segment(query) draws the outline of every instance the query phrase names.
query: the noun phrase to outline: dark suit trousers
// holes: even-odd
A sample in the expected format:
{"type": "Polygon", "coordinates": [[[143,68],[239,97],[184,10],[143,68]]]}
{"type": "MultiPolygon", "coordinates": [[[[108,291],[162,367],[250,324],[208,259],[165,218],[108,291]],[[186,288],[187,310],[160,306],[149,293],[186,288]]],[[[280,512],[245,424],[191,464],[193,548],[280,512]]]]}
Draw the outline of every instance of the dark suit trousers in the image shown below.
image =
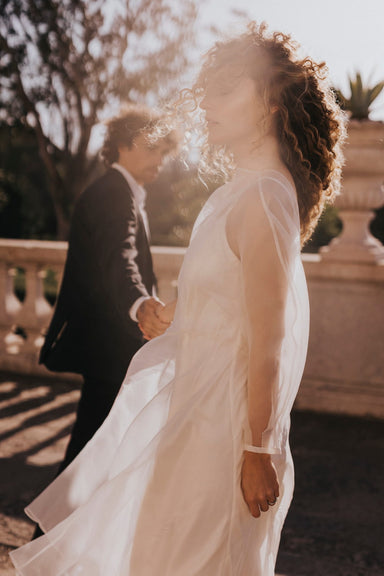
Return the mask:
{"type": "MultiPolygon", "coordinates": [[[[103,423],[111,408],[121,386],[121,380],[117,381],[107,381],[84,378],[81,396],[78,406],[76,419],[68,446],[63,460],[57,472],[58,476],[74,459],[103,423]]],[[[33,540],[43,534],[38,526],[33,534],[33,540]]]]}
{"type": "Polygon", "coordinates": [[[84,383],[82,388],[81,397],[78,406],[76,419],[65,455],[64,459],[59,468],[58,474],[62,472],[74,459],[86,444],[93,436],[105,420],[111,408],[121,386],[121,381],[106,381],[84,378],[84,383]]]}

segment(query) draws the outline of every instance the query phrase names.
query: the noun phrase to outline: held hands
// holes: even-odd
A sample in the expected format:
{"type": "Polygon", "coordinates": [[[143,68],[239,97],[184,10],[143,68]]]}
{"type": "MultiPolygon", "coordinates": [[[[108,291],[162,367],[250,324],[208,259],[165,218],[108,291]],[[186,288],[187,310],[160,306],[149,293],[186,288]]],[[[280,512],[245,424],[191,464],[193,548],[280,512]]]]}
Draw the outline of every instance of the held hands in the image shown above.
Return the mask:
{"type": "Polygon", "coordinates": [[[269,507],[274,505],[279,495],[279,486],[276,471],[269,454],[251,453],[244,451],[244,459],[241,476],[241,487],[245,501],[253,517],[259,518],[261,511],[265,512],[268,511],[269,507]]]}
{"type": "Polygon", "coordinates": [[[153,297],[142,302],[137,311],[137,316],[139,328],[142,332],[145,339],[150,340],[164,333],[171,321],[166,320],[166,315],[162,318],[159,317],[159,312],[165,308],[164,304],[153,297]]]}
{"type": "Polygon", "coordinates": [[[174,300],[161,308],[157,310],[157,314],[160,320],[169,324],[173,321],[177,300],[174,300]]]}

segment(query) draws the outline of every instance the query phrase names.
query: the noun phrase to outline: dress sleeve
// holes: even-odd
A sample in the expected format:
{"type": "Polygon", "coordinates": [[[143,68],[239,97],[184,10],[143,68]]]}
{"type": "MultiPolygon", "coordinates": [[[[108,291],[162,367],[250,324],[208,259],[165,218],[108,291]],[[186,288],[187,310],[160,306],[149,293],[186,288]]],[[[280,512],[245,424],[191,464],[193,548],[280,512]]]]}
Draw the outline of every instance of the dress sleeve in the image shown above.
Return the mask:
{"type": "Polygon", "coordinates": [[[300,383],[306,355],[308,332],[308,306],[306,286],[300,255],[300,227],[296,194],[291,186],[271,177],[259,177],[244,190],[236,206],[236,224],[234,228],[234,240],[241,266],[242,294],[248,350],[248,421],[244,437],[245,444],[258,447],[260,452],[281,453],[289,428],[289,414],[300,383]]]}

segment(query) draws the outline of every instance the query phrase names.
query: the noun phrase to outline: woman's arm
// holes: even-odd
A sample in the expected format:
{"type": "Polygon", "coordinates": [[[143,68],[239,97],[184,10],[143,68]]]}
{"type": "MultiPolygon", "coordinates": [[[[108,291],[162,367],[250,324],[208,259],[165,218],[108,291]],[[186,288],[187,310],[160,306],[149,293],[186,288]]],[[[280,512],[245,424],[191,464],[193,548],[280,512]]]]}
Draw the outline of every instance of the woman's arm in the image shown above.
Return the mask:
{"type": "Polygon", "coordinates": [[[245,450],[242,474],[242,486],[244,497],[252,514],[256,517],[268,509],[268,502],[273,503],[278,495],[278,485],[276,473],[269,455],[276,450],[265,441],[265,435],[271,425],[271,418],[274,408],[274,393],[276,389],[279,372],[280,351],[284,332],[284,316],[287,288],[286,274],[280,260],[271,225],[264,208],[263,201],[258,189],[253,189],[244,193],[228,217],[227,226],[227,234],[229,245],[240,261],[248,343],[248,418],[251,435],[250,442],[255,449],[265,453],[252,453],[245,450]]]}

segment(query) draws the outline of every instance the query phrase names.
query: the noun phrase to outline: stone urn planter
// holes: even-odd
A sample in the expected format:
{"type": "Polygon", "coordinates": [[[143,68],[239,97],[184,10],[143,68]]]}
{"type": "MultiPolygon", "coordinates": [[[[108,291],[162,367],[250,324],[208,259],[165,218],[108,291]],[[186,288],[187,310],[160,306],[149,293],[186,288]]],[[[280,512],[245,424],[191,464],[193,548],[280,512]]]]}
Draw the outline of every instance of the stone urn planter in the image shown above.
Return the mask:
{"type": "Polygon", "coordinates": [[[337,197],[335,205],[339,210],[339,215],[342,221],[343,229],[339,237],[333,239],[329,245],[321,249],[322,259],[329,261],[338,261],[362,263],[372,263],[384,261],[384,246],[370,233],[369,224],[374,216],[373,210],[379,208],[384,205],[384,122],[367,120],[350,120],[348,128],[348,138],[344,149],[345,157],[345,165],[343,171],[342,190],[341,195],[337,197]]]}

